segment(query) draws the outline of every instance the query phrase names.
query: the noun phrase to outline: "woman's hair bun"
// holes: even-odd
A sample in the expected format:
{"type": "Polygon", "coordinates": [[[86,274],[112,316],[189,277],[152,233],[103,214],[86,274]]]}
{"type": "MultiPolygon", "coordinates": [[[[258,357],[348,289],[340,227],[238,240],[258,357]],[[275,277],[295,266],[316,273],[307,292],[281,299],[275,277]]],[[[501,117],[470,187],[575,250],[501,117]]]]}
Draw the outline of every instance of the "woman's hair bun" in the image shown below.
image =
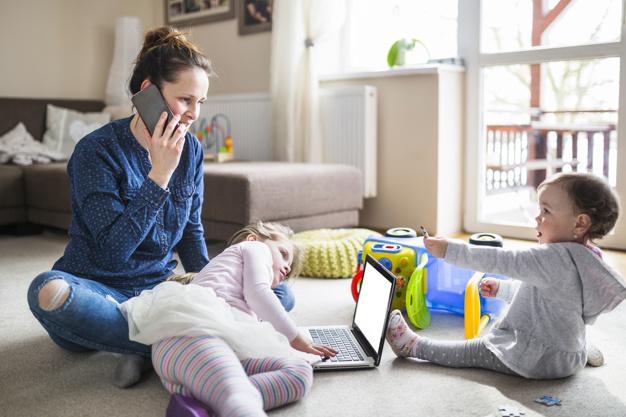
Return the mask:
{"type": "Polygon", "coordinates": [[[129,90],[131,94],[137,93],[140,89],[142,82],[147,79],[161,88],[163,82],[172,82],[176,80],[179,72],[192,67],[202,68],[210,77],[212,73],[211,64],[198,47],[189,40],[184,33],[172,27],[164,26],[150,31],[145,34],[143,46],[137,57],[134,70],[129,83],[129,90]]]}

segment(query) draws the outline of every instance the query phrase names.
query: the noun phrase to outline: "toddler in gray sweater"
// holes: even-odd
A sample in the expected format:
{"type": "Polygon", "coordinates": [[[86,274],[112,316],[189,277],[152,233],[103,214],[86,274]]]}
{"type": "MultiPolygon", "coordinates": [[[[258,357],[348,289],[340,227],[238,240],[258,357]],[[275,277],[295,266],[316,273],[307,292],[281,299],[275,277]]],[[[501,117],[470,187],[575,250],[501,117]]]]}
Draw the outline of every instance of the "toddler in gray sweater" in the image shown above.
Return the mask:
{"type": "Polygon", "coordinates": [[[412,357],[451,367],[478,367],[529,378],[544,379],[565,377],[573,374],[585,366],[587,355],[585,325],[593,323],[601,313],[610,311],[626,298],[626,285],[622,277],[602,260],[602,253],[591,242],[604,236],[614,227],[619,213],[618,199],[605,180],[590,174],[571,173],[557,175],[539,184],[538,191],[540,212],[535,220],[539,246],[531,249],[509,250],[498,248],[474,246],[440,237],[424,238],[425,248],[432,254],[460,267],[508,276],[516,280],[503,281],[492,278],[483,279],[480,284],[482,296],[497,296],[511,301],[500,319],[485,336],[467,341],[438,341],[418,335],[410,329],[398,309],[391,313],[386,337],[397,356],[412,357]]]}

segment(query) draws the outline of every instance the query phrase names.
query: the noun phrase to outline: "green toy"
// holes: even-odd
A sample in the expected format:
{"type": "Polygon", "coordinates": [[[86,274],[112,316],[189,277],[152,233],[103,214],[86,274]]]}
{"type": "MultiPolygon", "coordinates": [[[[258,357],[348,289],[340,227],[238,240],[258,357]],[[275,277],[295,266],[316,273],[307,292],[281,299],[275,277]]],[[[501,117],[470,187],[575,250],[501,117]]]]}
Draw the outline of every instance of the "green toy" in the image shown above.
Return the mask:
{"type": "Polygon", "coordinates": [[[427,328],[430,323],[430,312],[426,302],[427,284],[427,271],[426,266],[428,262],[428,255],[422,252],[419,262],[409,280],[406,293],[406,308],[407,314],[411,322],[417,327],[421,329],[427,328]]]}

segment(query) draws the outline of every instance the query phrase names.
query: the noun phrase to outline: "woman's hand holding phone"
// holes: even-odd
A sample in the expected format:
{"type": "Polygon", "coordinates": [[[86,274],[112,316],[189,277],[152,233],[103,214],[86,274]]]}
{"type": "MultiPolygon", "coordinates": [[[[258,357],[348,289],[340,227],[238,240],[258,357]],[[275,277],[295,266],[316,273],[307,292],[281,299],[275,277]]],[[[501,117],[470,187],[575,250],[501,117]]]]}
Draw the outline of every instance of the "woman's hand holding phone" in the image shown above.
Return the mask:
{"type": "Polygon", "coordinates": [[[167,113],[163,111],[155,127],[152,137],[147,128],[143,126],[143,132],[148,148],[152,165],[152,168],[148,176],[163,189],[167,188],[170,179],[172,175],[179,163],[185,141],[185,135],[186,131],[184,125],[179,124],[180,119],[180,115],[174,115],[166,126],[167,113]]]}

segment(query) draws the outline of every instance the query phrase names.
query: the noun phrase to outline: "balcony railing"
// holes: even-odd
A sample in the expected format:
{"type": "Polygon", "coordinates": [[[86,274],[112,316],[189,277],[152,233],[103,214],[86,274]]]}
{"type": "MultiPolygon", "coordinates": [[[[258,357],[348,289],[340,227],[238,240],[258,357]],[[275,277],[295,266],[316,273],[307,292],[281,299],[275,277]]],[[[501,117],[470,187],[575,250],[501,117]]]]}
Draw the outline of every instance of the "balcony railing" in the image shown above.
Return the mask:
{"type": "Polygon", "coordinates": [[[562,171],[589,172],[605,176],[614,186],[617,142],[616,127],[614,123],[592,124],[572,124],[562,125],[534,122],[528,125],[488,125],[486,143],[486,194],[508,191],[521,187],[529,187],[536,188],[546,177],[562,171]]]}

